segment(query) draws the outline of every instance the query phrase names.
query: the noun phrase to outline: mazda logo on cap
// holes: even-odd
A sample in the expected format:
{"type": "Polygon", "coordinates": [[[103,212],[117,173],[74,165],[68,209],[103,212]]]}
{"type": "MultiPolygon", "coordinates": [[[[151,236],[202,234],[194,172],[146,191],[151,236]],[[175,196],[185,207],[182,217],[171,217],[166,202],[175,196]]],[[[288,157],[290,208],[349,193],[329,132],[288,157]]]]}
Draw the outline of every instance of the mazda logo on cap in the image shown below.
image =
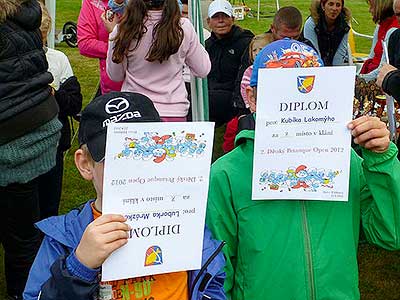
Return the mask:
{"type": "Polygon", "coordinates": [[[116,114],[124,111],[128,109],[130,104],[129,103],[127,99],[120,97],[116,98],[114,98],[108,101],[105,106],[105,111],[109,114],[116,114]]]}

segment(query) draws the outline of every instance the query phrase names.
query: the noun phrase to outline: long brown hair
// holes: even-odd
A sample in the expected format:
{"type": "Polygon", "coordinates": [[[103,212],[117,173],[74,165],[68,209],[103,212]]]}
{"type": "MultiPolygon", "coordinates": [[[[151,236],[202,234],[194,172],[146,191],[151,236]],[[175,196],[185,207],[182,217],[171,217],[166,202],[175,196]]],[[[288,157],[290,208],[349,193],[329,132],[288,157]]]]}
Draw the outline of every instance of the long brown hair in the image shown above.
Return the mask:
{"type": "Polygon", "coordinates": [[[374,0],[373,3],[371,1],[367,0],[367,3],[370,5],[374,4],[373,14],[373,21],[378,24],[383,21],[387,18],[391,17],[394,15],[393,6],[393,0],[374,0]]]}
{"type": "Polygon", "coordinates": [[[148,17],[147,10],[156,9],[162,9],[162,15],[161,19],[154,27],[152,35],[152,44],[147,54],[145,59],[150,62],[158,61],[161,63],[177,52],[182,42],[184,34],[180,22],[181,16],[177,0],[130,0],[128,3],[118,27],[118,33],[114,39],[115,43],[112,59],[114,63],[121,63],[129,51],[134,51],[138,46],[143,36],[147,31],[145,24],[148,17]],[[131,41],[134,41],[134,47],[130,49],[131,41]]]}

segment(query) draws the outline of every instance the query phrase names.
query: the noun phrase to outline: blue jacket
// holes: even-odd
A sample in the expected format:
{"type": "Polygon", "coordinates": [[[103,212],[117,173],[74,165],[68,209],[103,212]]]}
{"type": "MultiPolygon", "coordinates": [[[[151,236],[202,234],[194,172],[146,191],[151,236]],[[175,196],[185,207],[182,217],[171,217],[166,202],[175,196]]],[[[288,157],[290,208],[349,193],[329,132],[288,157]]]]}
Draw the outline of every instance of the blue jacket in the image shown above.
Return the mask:
{"type": "MultiPolygon", "coordinates": [[[[80,263],[75,256],[75,250],[81,239],[84,231],[93,218],[92,210],[90,205],[92,201],[88,201],[83,207],[73,210],[65,215],[49,218],[37,223],[37,227],[43,232],[45,236],[30,272],[23,296],[24,300],[38,299],[43,300],[71,300],[87,300],[96,299],[97,291],[99,286],[98,277],[100,270],[89,269],[80,263]]],[[[221,251],[224,243],[213,240],[209,230],[205,229],[203,248],[202,266],[201,270],[188,271],[191,300],[211,299],[226,300],[223,288],[225,274],[223,270],[225,263],[224,257],[221,251]]]]}

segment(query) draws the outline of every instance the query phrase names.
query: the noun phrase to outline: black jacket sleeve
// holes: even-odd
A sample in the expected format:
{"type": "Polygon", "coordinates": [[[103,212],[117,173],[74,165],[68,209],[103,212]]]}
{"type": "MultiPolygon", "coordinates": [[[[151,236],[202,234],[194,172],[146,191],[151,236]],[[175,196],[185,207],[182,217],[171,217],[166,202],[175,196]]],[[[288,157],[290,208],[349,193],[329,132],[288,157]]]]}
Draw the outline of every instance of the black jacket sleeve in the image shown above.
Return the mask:
{"type": "Polygon", "coordinates": [[[61,132],[61,137],[59,143],[59,151],[65,151],[71,147],[71,124],[68,119],[69,116],[74,116],[80,112],[82,107],[82,97],[80,85],[76,77],[72,76],[65,81],[61,84],[59,88],[55,93],[55,97],[59,106],[59,119],[63,125],[61,132]]]}
{"type": "Polygon", "coordinates": [[[75,76],[71,76],[71,77],[61,84],[59,89],[55,93],[55,97],[59,106],[60,110],[60,115],[67,116],[73,116],[80,112],[82,105],[82,97],[80,84],[75,76]]]}
{"type": "Polygon", "coordinates": [[[384,79],[382,85],[383,90],[388,94],[392,96],[396,99],[396,101],[400,102],[400,70],[394,70],[387,74],[384,79]]]}

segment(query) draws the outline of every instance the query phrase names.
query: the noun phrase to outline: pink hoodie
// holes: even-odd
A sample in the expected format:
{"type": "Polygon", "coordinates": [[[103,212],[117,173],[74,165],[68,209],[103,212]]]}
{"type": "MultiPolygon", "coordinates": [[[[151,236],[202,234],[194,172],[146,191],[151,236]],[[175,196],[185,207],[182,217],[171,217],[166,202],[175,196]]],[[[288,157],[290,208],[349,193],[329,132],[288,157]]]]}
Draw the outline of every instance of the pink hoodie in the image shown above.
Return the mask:
{"type": "Polygon", "coordinates": [[[108,0],[84,0],[81,9],[78,20],[78,45],[81,55],[94,58],[99,58],[100,76],[100,84],[102,93],[106,93],[112,91],[120,91],[123,82],[113,82],[108,76],[106,72],[106,60],[108,44],[108,39],[109,35],[101,19],[101,15],[107,6],[108,0]]]}
{"type": "MultiPolygon", "coordinates": [[[[189,104],[183,78],[183,65],[186,63],[193,75],[202,78],[206,77],[210,71],[211,65],[208,54],[201,44],[197,35],[192,25],[188,19],[182,18],[181,23],[184,33],[184,37],[178,52],[170,56],[168,60],[161,63],[157,62],[148,62],[145,58],[152,43],[152,34],[154,26],[161,19],[162,11],[149,11],[146,23],[147,32],[142,38],[137,49],[129,52],[127,56],[122,63],[116,64],[112,62],[112,54],[114,46],[114,42],[110,40],[109,44],[107,58],[107,74],[114,80],[124,80],[122,91],[136,92],[141,93],[149,97],[153,102],[161,117],[185,117],[188,112],[189,104]]],[[[111,39],[115,37],[119,26],[116,26],[110,36],[111,39]]]]}

